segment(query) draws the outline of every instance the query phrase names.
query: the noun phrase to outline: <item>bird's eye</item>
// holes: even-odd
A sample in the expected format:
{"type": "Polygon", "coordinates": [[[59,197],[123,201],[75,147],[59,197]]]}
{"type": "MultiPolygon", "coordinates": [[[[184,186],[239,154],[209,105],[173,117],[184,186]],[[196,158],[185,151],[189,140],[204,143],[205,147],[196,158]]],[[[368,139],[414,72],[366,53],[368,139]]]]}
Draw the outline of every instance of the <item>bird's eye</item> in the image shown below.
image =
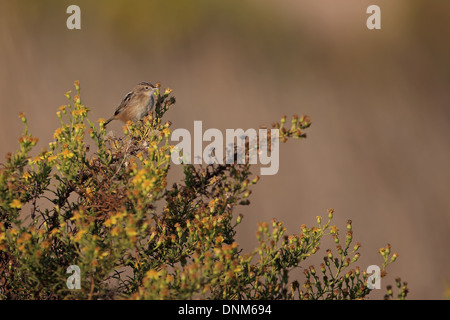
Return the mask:
{"type": "Polygon", "coordinates": [[[145,86],[145,90],[149,90],[149,86],[145,86]]]}

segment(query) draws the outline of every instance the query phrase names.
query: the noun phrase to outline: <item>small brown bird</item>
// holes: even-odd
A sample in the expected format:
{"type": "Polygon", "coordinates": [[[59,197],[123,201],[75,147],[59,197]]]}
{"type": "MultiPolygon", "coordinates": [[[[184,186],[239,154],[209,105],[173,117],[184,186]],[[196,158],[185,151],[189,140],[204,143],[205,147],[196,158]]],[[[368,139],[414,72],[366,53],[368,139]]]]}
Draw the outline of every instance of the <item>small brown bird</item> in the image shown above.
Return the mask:
{"type": "Polygon", "coordinates": [[[136,122],[140,120],[149,113],[152,109],[154,105],[155,101],[153,95],[157,87],[147,82],[140,82],[131,92],[127,93],[122,101],[115,111],[114,115],[104,123],[104,127],[113,120],[117,119],[122,121],[125,123],[128,121],[136,122]]]}

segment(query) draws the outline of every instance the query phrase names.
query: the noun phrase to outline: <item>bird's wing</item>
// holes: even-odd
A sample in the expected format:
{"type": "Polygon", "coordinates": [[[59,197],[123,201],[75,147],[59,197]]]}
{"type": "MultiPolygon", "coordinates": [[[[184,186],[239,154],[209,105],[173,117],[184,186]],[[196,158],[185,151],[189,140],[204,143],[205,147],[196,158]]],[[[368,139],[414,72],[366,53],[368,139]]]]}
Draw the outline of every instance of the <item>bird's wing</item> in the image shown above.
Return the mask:
{"type": "Polygon", "coordinates": [[[114,114],[114,116],[115,116],[122,112],[127,104],[128,104],[128,102],[131,98],[133,94],[133,91],[132,91],[128,93],[127,93],[124,98],[120,104],[117,108],[114,114]]]}

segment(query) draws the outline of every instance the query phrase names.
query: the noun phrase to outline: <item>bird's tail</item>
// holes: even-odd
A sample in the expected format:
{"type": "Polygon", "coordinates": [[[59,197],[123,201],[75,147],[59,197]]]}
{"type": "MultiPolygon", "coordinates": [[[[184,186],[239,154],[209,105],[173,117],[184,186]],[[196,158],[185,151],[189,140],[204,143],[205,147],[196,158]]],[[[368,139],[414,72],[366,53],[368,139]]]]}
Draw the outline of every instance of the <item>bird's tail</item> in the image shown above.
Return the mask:
{"type": "Polygon", "coordinates": [[[108,119],[103,125],[105,128],[106,126],[106,125],[110,123],[110,122],[116,118],[112,117],[108,119]]]}

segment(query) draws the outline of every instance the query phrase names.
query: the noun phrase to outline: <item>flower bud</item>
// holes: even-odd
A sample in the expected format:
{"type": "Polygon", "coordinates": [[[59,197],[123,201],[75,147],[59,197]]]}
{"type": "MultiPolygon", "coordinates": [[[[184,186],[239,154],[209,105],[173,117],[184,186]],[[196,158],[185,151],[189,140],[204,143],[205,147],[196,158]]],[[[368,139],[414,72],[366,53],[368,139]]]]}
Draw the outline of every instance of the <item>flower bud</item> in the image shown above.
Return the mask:
{"type": "Polygon", "coordinates": [[[304,269],[304,273],[307,279],[309,279],[310,278],[310,274],[308,270],[309,269],[304,269]]]}
{"type": "Polygon", "coordinates": [[[352,230],[352,220],[348,220],[347,223],[347,230],[350,231],[352,230]]]}
{"type": "Polygon", "coordinates": [[[335,234],[333,234],[333,239],[336,244],[338,244],[339,243],[339,239],[337,235],[335,234]]]}
{"type": "Polygon", "coordinates": [[[282,127],[283,125],[284,127],[284,125],[286,122],[286,115],[283,115],[280,121],[282,127]]]}
{"type": "Polygon", "coordinates": [[[310,266],[309,269],[311,274],[313,275],[317,274],[316,273],[314,266],[310,266]]]}
{"type": "Polygon", "coordinates": [[[390,244],[387,244],[385,250],[386,250],[386,254],[389,255],[390,254],[390,250],[391,246],[390,244]]]}
{"type": "Polygon", "coordinates": [[[330,221],[333,217],[334,209],[328,209],[328,219],[330,219],[330,221]]]}
{"type": "Polygon", "coordinates": [[[351,261],[348,257],[343,264],[344,267],[348,267],[351,261]]]}
{"type": "Polygon", "coordinates": [[[394,253],[393,256],[392,256],[390,261],[393,262],[398,258],[398,253],[394,253]]]}
{"type": "Polygon", "coordinates": [[[399,278],[397,278],[395,279],[397,288],[400,288],[401,286],[401,279],[399,278]]]}
{"type": "Polygon", "coordinates": [[[26,118],[24,112],[20,112],[19,115],[19,117],[23,123],[26,123],[26,118]]]}
{"type": "Polygon", "coordinates": [[[389,296],[393,296],[393,292],[392,287],[393,286],[389,285],[387,287],[387,293],[389,296]]]}
{"type": "Polygon", "coordinates": [[[322,273],[325,273],[326,272],[325,265],[324,263],[321,263],[320,268],[322,273]]]}
{"type": "Polygon", "coordinates": [[[346,235],[346,243],[347,243],[349,244],[352,240],[352,231],[348,231],[346,235]]]}
{"type": "Polygon", "coordinates": [[[333,259],[333,257],[332,253],[330,249],[327,250],[327,255],[329,259],[333,259]]]}

